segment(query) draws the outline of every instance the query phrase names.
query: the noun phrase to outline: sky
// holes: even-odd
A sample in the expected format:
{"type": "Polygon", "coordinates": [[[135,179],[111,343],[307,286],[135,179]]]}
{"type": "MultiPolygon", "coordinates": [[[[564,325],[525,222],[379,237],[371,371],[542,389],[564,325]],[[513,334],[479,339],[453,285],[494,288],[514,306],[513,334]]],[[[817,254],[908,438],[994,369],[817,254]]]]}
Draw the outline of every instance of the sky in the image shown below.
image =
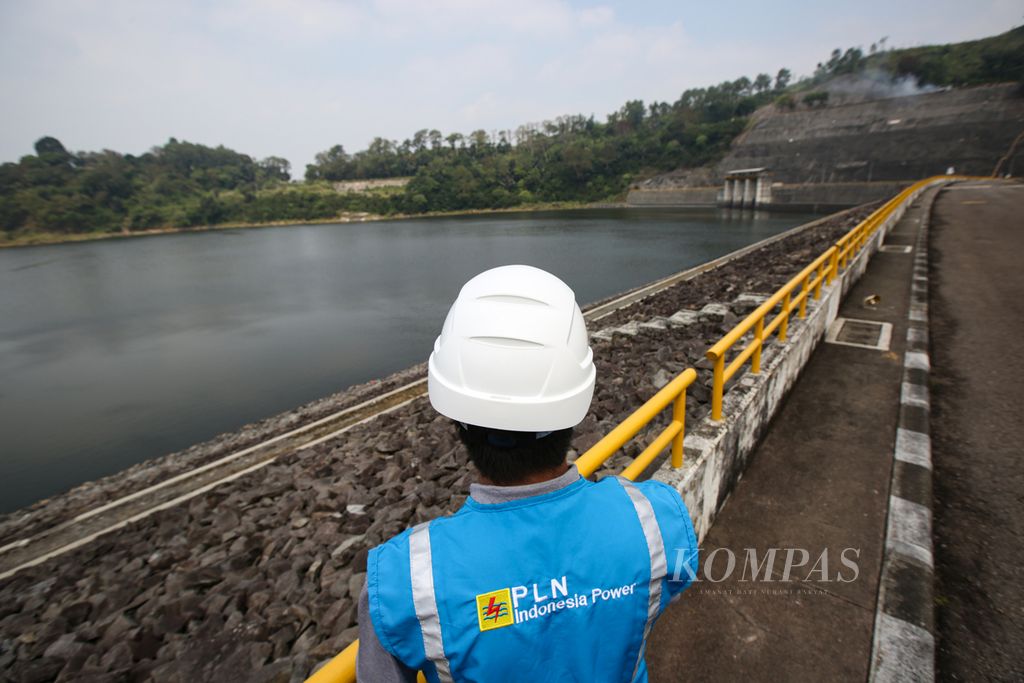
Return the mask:
{"type": "Polygon", "coordinates": [[[297,178],[316,153],[341,143],[349,153],[363,149],[376,136],[400,141],[427,127],[446,133],[507,130],[568,114],[594,115],[600,120],[630,99],[673,102],[685,89],[786,68],[805,76],[836,47],[867,46],[885,36],[890,48],[961,41],[998,34],[1024,22],[1021,0],[865,0],[827,3],[820,0],[641,1],[469,0],[0,0],[0,162],[18,160],[43,135],[58,137],[70,151],[114,150],[138,155],[172,138],[210,145],[221,144],[259,159],[272,155],[288,158],[297,178]]]}

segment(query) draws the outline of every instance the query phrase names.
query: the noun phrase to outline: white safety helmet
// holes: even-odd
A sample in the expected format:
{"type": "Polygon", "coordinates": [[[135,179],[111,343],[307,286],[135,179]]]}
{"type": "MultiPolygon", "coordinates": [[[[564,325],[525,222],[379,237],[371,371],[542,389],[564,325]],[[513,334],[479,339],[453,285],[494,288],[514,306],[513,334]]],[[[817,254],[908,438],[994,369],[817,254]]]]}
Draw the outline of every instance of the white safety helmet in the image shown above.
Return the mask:
{"type": "Polygon", "coordinates": [[[546,432],[575,426],[585,417],[593,395],[596,374],[584,319],[571,289],[554,275],[528,265],[509,265],[488,270],[466,282],[452,306],[428,361],[428,391],[431,404],[439,413],[464,424],[511,431],[546,432]]]}

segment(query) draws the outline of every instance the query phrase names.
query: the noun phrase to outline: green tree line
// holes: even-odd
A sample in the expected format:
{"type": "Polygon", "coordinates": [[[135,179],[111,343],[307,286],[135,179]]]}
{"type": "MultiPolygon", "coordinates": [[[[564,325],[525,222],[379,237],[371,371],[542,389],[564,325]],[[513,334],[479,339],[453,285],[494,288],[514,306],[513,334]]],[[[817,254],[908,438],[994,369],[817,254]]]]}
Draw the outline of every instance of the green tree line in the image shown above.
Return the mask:
{"type": "Polygon", "coordinates": [[[715,86],[688,90],[674,103],[629,101],[601,122],[591,116],[566,116],[537,125],[524,125],[513,131],[455,133],[444,136],[437,130],[422,130],[400,144],[377,139],[364,151],[350,156],[338,145],[323,153],[306,169],[306,180],[344,180],[366,177],[412,176],[403,194],[391,198],[396,209],[407,213],[507,207],[531,202],[592,201],[619,195],[638,176],[679,168],[700,166],[721,157],[757,107],[770,102],[777,90],[786,87],[791,75],[784,69],[775,80],[764,73],[754,80],[742,78],[715,86]]]}
{"type": "Polygon", "coordinates": [[[947,45],[926,46],[889,51],[877,51],[868,55],[864,66],[877,66],[896,77],[913,76],[920,84],[959,87],[989,83],[1018,82],[1024,90],[1024,25],[1002,34],[979,40],[947,45]]]}
{"type": "Polygon", "coordinates": [[[676,103],[629,101],[603,121],[577,115],[493,134],[478,130],[468,135],[422,130],[400,144],[377,137],[365,150],[349,156],[339,144],[319,154],[306,170],[304,183],[291,182],[289,162],[275,156],[258,161],[222,146],[214,148],[174,139],[137,157],[111,151],[70,153],[59,140],[46,136],[35,143],[35,154],[0,166],[0,228],[7,232],[30,231],[58,233],[120,232],[162,227],[187,227],[233,222],[260,222],[333,218],[343,212],[365,212],[383,215],[507,207],[532,202],[600,200],[622,192],[636,175],[703,164],[721,156],[746,123],[746,117],[789,83],[789,72],[783,69],[775,79],[763,74],[754,79],[742,78],[707,88],[687,90],[676,103]],[[332,183],[342,180],[412,176],[405,188],[365,192],[337,192],[332,183]]]}
{"type": "Polygon", "coordinates": [[[827,105],[829,92],[815,89],[836,77],[869,73],[872,78],[887,77],[894,82],[910,79],[920,86],[963,87],[995,83],[1017,82],[1019,95],[1024,96],[1024,25],[999,35],[983,39],[954,44],[925,46],[899,49],[886,49],[887,37],[872,43],[866,52],[861,46],[833,50],[826,61],[818,63],[813,76],[803,79],[793,88],[776,99],[775,104],[784,110],[792,110],[801,105],[814,108],[827,105]]]}
{"type": "Polygon", "coordinates": [[[875,69],[895,79],[912,78],[920,85],[961,87],[993,83],[1017,82],[1024,86],[1024,25],[996,36],[961,43],[886,50],[887,36],[870,45],[866,53],[862,47],[850,47],[845,50],[835,49],[826,61],[818,63],[813,77],[802,84],[806,89],[836,76],[859,73],[869,69],[875,69]]]}

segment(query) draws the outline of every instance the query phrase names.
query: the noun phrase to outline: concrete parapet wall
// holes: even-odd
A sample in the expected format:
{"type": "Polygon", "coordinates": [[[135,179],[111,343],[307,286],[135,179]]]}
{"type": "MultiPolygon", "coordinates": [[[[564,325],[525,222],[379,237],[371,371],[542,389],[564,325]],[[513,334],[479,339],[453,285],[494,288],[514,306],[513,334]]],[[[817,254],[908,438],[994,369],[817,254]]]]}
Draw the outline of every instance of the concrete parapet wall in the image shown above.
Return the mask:
{"type": "MultiPolygon", "coordinates": [[[[830,183],[789,185],[777,183],[763,189],[758,208],[763,209],[826,211],[842,209],[892,197],[910,185],[911,181],[830,183]]],[[[635,189],[627,195],[627,204],[634,206],[715,206],[723,194],[722,188],[710,187],[690,188],[635,189]]]]}
{"type": "Polygon", "coordinates": [[[798,319],[795,313],[791,316],[787,343],[781,344],[775,339],[763,349],[761,374],[755,375],[745,371],[725,393],[723,407],[723,420],[719,422],[706,418],[694,429],[686,433],[684,466],[677,471],[666,460],[652,478],[668,483],[681,493],[693,520],[699,539],[703,540],[732,489],[741,477],[751,454],[832,321],[836,318],[842,299],[863,274],[872,255],[877,251],[889,229],[899,221],[913,197],[894,212],[833,284],[823,289],[820,301],[810,300],[805,320],[798,319]]]}
{"type": "Polygon", "coordinates": [[[396,178],[384,178],[333,182],[332,184],[335,190],[341,193],[354,192],[364,192],[370,190],[390,187],[395,188],[403,187],[407,185],[412,177],[398,177],[396,178]]]}
{"type": "Polygon", "coordinates": [[[772,208],[826,210],[859,205],[893,197],[912,183],[908,181],[831,183],[794,185],[786,184],[772,186],[772,208]]]}

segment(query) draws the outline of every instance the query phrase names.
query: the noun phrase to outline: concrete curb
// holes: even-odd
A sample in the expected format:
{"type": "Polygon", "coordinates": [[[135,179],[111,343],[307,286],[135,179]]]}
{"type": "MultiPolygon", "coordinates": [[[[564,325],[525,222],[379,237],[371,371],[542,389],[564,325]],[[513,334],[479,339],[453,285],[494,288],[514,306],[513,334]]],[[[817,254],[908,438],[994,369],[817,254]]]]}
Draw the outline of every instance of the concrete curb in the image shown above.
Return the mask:
{"type": "Polygon", "coordinates": [[[928,230],[932,206],[940,191],[931,196],[923,210],[916,243],[901,392],[901,401],[895,445],[885,544],[876,610],[869,681],[935,681],[935,634],[933,590],[934,562],[932,539],[932,469],[930,437],[928,295],[928,230]]]}

